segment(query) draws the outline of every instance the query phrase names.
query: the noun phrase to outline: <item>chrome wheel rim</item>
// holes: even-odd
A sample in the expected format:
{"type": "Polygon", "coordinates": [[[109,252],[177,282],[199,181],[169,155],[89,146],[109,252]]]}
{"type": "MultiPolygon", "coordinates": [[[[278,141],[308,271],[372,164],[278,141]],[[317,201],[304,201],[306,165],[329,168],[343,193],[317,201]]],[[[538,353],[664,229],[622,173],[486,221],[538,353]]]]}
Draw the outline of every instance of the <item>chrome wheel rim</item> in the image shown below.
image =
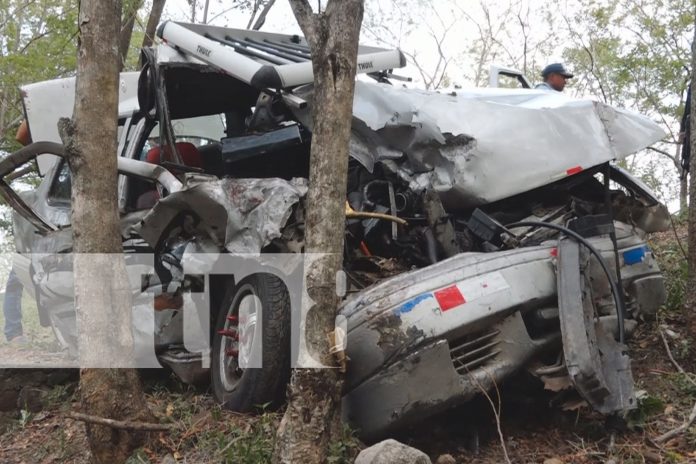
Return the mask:
{"type": "Polygon", "coordinates": [[[218,353],[220,378],[223,387],[226,391],[230,392],[235,390],[240,381],[245,369],[252,367],[257,367],[255,361],[258,357],[254,352],[255,348],[254,344],[259,338],[256,333],[257,322],[261,311],[261,302],[252,285],[246,284],[238,289],[233,300],[227,309],[224,328],[217,333],[221,338],[220,348],[218,353]]]}

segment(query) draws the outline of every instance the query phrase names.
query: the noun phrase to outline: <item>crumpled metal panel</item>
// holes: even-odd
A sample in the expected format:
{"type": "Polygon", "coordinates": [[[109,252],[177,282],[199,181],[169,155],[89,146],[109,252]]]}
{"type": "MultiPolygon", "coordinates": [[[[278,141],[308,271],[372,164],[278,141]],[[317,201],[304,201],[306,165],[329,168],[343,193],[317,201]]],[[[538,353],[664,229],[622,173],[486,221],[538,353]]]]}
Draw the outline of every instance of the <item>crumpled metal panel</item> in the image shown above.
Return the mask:
{"type": "Polygon", "coordinates": [[[365,441],[376,441],[397,428],[420,423],[424,418],[462,403],[485,391],[491,390],[541,352],[555,346],[558,341],[557,333],[538,339],[531,339],[526,329],[520,312],[516,312],[490,325],[489,329],[495,333],[494,340],[498,345],[495,355],[469,370],[456,369],[453,359],[452,340],[438,339],[424,343],[413,350],[405,351],[392,363],[388,363],[363,382],[345,393],[342,403],[343,419],[359,431],[359,436],[365,441]]]}
{"type": "Polygon", "coordinates": [[[542,246],[494,253],[464,253],[425,268],[404,273],[383,281],[353,296],[340,308],[340,314],[348,320],[348,340],[346,351],[349,358],[356,361],[349,364],[346,388],[351,389],[379,370],[386,364],[419,345],[443,337],[454,338],[483,329],[518,308],[554,298],[556,290],[554,270],[551,264],[551,246],[542,246]],[[444,306],[443,293],[455,286],[462,298],[453,305],[444,306]],[[529,275],[537,276],[533,285],[529,285],[529,275]]]}
{"type": "Polygon", "coordinates": [[[522,89],[490,89],[460,90],[450,94],[400,88],[388,85],[357,82],[354,103],[354,118],[375,133],[375,137],[353,140],[351,155],[370,168],[372,164],[385,159],[383,148],[400,151],[406,155],[394,164],[401,175],[412,182],[413,187],[431,187],[440,193],[447,208],[456,210],[499,200],[549,183],[590,167],[634,153],[664,137],[664,131],[647,117],[590,100],[577,100],[556,92],[522,89]],[[364,161],[366,149],[372,154],[372,160],[364,161]]]}
{"type": "Polygon", "coordinates": [[[580,394],[595,410],[607,414],[619,411],[625,411],[637,407],[629,358],[626,346],[614,340],[613,335],[605,331],[601,323],[596,322],[592,292],[586,284],[583,269],[588,268],[588,256],[580,251],[580,244],[569,240],[561,240],[558,247],[558,295],[560,324],[563,341],[563,351],[570,380],[580,394]]]}
{"type": "Polygon", "coordinates": [[[171,194],[158,202],[144,218],[140,227],[140,234],[151,246],[155,246],[166,229],[178,215],[192,213],[199,221],[193,226],[202,236],[212,239],[219,247],[224,248],[231,253],[257,253],[274,239],[280,237],[282,229],[290,216],[293,207],[307,192],[307,179],[293,179],[289,181],[277,178],[259,179],[218,179],[213,176],[197,174],[187,174],[183,190],[171,194]]]}

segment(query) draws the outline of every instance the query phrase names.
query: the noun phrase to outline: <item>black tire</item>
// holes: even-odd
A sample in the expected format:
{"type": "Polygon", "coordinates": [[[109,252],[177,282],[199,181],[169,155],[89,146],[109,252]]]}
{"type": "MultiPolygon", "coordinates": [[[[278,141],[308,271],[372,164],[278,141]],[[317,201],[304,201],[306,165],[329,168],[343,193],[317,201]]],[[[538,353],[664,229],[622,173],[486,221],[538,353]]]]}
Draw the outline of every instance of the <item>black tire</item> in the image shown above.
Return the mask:
{"type": "MultiPolygon", "coordinates": [[[[227,290],[219,307],[213,338],[211,374],[211,383],[215,399],[227,409],[242,412],[249,412],[265,406],[276,407],[284,401],[286,387],[290,376],[290,300],[286,286],[278,277],[268,274],[257,274],[246,278],[233,287],[227,290]],[[228,320],[228,316],[239,317],[240,305],[243,301],[247,309],[251,303],[255,308],[258,315],[258,305],[261,305],[261,324],[255,323],[254,330],[248,329],[254,336],[252,342],[247,342],[243,329],[241,339],[236,341],[233,336],[219,334],[223,330],[234,332],[235,321],[228,320]],[[259,341],[262,343],[261,368],[237,368],[240,359],[244,357],[243,343],[250,343],[257,348],[259,341]],[[225,353],[233,350],[236,342],[237,356],[225,353]],[[263,337],[259,336],[261,326],[263,337]]],[[[237,330],[244,327],[244,321],[236,320],[237,330]]]]}

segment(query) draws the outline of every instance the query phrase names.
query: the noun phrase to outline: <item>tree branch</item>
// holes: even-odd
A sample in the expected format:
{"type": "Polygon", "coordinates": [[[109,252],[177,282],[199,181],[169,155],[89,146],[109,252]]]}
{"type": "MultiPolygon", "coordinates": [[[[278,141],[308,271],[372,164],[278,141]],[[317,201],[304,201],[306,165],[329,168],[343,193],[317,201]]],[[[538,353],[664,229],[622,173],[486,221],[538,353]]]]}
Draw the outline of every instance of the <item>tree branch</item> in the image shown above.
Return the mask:
{"type": "Polygon", "coordinates": [[[651,150],[668,158],[673,162],[678,169],[680,171],[681,171],[681,167],[679,162],[675,156],[670,154],[669,153],[665,151],[652,146],[648,146],[646,149],[651,150]]]}
{"type": "Polygon", "coordinates": [[[168,431],[174,428],[174,424],[159,424],[117,420],[104,418],[77,412],[71,411],[66,414],[68,418],[79,421],[106,426],[116,429],[127,430],[152,431],[168,431]]]}
{"type": "Polygon", "coordinates": [[[655,100],[653,96],[649,93],[645,87],[640,85],[640,81],[633,70],[629,68],[628,71],[633,76],[638,92],[642,91],[644,95],[653,106],[657,112],[660,118],[670,134],[672,140],[676,142],[678,139],[671,128],[670,124],[666,120],[664,116],[661,111],[659,111],[660,106],[655,100]]]}
{"type": "Polygon", "coordinates": [[[208,18],[209,4],[210,0],[205,0],[203,16],[203,24],[207,24],[208,22],[208,18]]]}
{"type": "Polygon", "coordinates": [[[308,42],[310,42],[310,46],[314,43],[317,33],[317,25],[315,21],[315,15],[310,4],[309,4],[308,0],[289,0],[290,5],[297,20],[308,42]]]}
{"type": "Polygon", "coordinates": [[[252,29],[255,30],[259,30],[264,24],[267,16],[270,10],[274,5],[276,0],[268,0],[255,23],[252,29]]]}
{"type": "Polygon", "coordinates": [[[664,442],[674,437],[687,430],[696,420],[696,403],[695,403],[689,416],[687,420],[680,426],[661,435],[657,437],[654,441],[658,443],[664,442]]]}
{"type": "Polygon", "coordinates": [[[53,31],[46,31],[38,35],[31,38],[18,52],[18,54],[23,54],[33,43],[50,34],[53,31]]]}
{"type": "Polygon", "coordinates": [[[483,394],[491,407],[496,422],[496,426],[501,446],[506,464],[512,464],[508,454],[501,425],[501,414],[502,408],[501,395],[498,386],[493,377],[485,368],[484,371],[491,381],[496,390],[497,402],[497,407],[490,395],[481,383],[474,375],[469,372],[469,377],[476,385],[483,394]]]}
{"type": "Polygon", "coordinates": [[[143,40],[142,46],[143,48],[151,46],[153,44],[155,33],[156,35],[156,29],[159,23],[165,4],[166,0],[153,0],[152,6],[148,20],[143,40]]]}
{"type": "Polygon", "coordinates": [[[696,382],[691,377],[674,358],[666,338],[662,330],[658,329],[662,340],[669,358],[672,363],[678,371],[680,373],[686,376],[689,381],[696,387],[696,382]]]}
{"type": "Polygon", "coordinates": [[[207,24],[209,24],[216,20],[218,18],[233,10],[237,8],[238,7],[235,6],[228,8],[217,14],[212,18],[210,20],[207,24]]]}
{"type": "Polygon", "coordinates": [[[262,0],[255,0],[254,3],[250,18],[246,27],[246,29],[250,29],[253,23],[259,8],[260,2],[262,0]]]}

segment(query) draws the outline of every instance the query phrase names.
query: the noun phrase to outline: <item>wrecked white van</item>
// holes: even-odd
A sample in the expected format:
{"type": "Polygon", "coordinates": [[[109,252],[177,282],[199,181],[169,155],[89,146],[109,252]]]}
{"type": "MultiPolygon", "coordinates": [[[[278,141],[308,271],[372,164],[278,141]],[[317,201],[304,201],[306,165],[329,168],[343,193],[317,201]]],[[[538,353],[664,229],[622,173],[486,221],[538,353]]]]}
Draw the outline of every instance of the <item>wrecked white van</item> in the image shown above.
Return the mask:
{"type": "MultiPolygon", "coordinates": [[[[377,82],[357,81],[349,166],[344,265],[349,287],[340,314],[347,322],[348,369],[344,395],[344,417],[369,440],[464,401],[506,380],[513,372],[533,366],[539,378],[566,377],[592,407],[607,414],[635,407],[629,356],[623,342],[639,319],[653,315],[664,300],[664,281],[645,239],[647,233],[667,228],[669,213],[644,184],[611,163],[661,140],[664,132],[648,118],[603,104],[530,89],[478,89],[444,93],[407,89],[390,84],[391,69],[406,64],[399,52],[361,46],[359,68],[377,82]]],[[[142,250],[154,254],[157,276],[151,283],[171,304],[156,313],[155,342],[158,358],[187,382],[209,375],[215,397],[230,408],[246,412],[256,405],[282,401],[290,369],[290,299],[282,281],[265,273],[236,279],[234,273],[210,278],[212,347],[210,369],[201,370],[200,354],[186,351],[178,326],[183,318],[179,296],[188,288],[176,266],[192,250],[222,253],[301,253],[312,125],[311,114],[312,79],[307,42],[301,37],[168,22],[159,27],[160,45],[143,51],[143,72],[122,76],[119,206],[125,251],[142,250]],[[244,368],[242,360],[257,343],[263,345],[263,368],[244,368]]],[[[33,255],[70,252],[70,176],[53,124],[72,109],[72,81],[31,84],[23,88],[31,134],[37,142],[0,161],[0,193],[16,209],[15,236],[18,251],[31,255],[17,272],[38,298],[53,302],[42,306],[41,323],[52,326],[65,347],[74,347],[75,321],[70,279],[57,284],[50,263],[33,255]],[[5,178],[38,156],[43,178],[37,190],[28,196],[15,195],[5,178]],[[57,88],[70,103],[63,112],[51,110],[57,88]]]]}

